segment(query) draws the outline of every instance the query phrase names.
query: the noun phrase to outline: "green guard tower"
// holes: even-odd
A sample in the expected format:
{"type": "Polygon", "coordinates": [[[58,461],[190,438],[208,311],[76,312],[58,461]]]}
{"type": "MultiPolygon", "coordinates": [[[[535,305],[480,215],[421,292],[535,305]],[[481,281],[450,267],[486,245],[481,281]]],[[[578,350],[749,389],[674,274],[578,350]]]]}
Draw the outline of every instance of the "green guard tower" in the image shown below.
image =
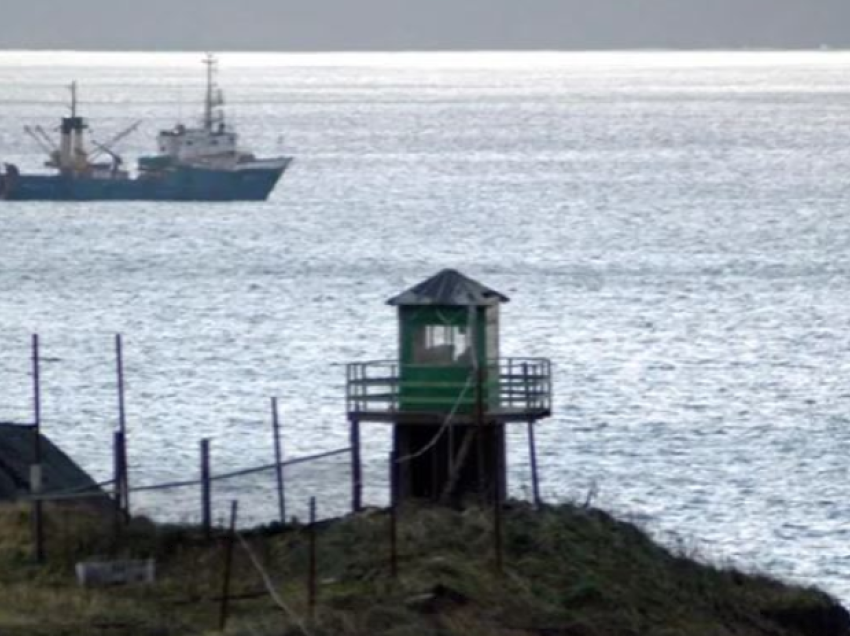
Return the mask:
{"type": "MultiPolygon", "coordinates": [[[[387,302],[398,308],[399,338],[397,360],[349,364],[347,370],[347,408],[352,434],[352,446],[359,453],[360,422],[378,422],[394,425],[392,491],[397,498],[424,498],[441,501],[457,501],[469,496],[504,499],[506,494],[505,424],[525,423],[528,427],[535,487],[537,483],[533,441],[533,423],[551,415],[551,364],[547,358],[500,358],[499,331],[499,308],[509,298],[451,269],[446,269],[387,302]]],[[[355,502],[359,502],[359,456],[355,460],[355,502]]]]}

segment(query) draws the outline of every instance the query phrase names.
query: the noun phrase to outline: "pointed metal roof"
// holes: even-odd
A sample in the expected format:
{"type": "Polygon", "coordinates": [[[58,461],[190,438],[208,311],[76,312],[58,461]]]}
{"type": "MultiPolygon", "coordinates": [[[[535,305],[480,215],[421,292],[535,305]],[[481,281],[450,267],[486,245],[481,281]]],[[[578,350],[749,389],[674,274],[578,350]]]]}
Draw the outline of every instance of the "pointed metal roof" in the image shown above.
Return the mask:
{"type": "Polygon", "coordinates": [[[453,269],[444,269],[437,274],[395,297],[387,301],[388,305],[399,306],[433,305],[452,306],[488,306],[510,301],[508,297],[473,280],[453,269]]]}

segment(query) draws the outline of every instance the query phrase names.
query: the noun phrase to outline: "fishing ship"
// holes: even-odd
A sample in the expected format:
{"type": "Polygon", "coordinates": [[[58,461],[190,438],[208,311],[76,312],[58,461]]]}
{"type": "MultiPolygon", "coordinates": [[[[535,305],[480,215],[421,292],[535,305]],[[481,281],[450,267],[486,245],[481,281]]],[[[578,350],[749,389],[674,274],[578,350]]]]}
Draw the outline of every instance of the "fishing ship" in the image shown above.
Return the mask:
{"type": "Polygon", "coordinates": [[[123,159],[114,149],[115,145],[138,128],[140,121],[103,144],[91,140],[92,151],[86,141],[87,120],[79,115],[76,83],[71,85],[70,116],[61,119],[58,144],[40,125],[24,129],[49,154],[45,167],[52,169],[48,174],[25,174],[15,165],[6,163],[0,174],[0,199],[21,201],[30,200],[78,201],[125,200],[154,201],[265,201],[292,162],[292,157],[259,158],[239,148],[237,133],[225,121],[223,92],[216,85],[217,59],[209,54],[203,62],[207,67],[204,112],[199,126],[191,127],[180,123],[172,129],[162,131],[157,135],[158,154],[139,157],[135,175],[125,168],[123,159]]]}

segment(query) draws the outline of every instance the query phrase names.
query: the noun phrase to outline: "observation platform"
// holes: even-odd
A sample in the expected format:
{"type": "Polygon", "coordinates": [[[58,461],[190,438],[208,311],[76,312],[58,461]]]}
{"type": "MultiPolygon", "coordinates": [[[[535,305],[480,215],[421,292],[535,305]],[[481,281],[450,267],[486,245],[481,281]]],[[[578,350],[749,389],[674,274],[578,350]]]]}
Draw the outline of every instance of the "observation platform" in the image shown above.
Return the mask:
{"type": "Polygon", "coordinates": [[[543,358],[501,358],[490,361],[480,370],[464,364],[403,364],[394,359],[347,364],[346,401],[349,420],[374,423],[440,425],[450,418],[454,424],[465,425],[481,423],[487,425],[532,422],[552,416],[552,377],[551,360],[543,358]]]}

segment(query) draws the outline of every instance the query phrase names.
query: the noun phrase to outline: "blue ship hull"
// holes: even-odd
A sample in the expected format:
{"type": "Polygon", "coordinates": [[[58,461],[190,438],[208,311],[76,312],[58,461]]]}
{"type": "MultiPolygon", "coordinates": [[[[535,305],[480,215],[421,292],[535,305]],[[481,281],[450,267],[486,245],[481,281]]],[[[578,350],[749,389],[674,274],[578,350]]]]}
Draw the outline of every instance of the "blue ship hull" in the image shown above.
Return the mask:
{"type": "Polygon", "coordinates": [[[288,163],[282,167],[260,167],[230,171],[183,167],[179,167],[160,176],[149,176],[138,178],[96,178],[61,175],[16,175],[12,180],[7,176],[0,195],[0,199],[23,201],[49,200],[54,201],[118,201],[122,200],[145,201],[262,201],[266,200],[287,167],[288,163]]]}

